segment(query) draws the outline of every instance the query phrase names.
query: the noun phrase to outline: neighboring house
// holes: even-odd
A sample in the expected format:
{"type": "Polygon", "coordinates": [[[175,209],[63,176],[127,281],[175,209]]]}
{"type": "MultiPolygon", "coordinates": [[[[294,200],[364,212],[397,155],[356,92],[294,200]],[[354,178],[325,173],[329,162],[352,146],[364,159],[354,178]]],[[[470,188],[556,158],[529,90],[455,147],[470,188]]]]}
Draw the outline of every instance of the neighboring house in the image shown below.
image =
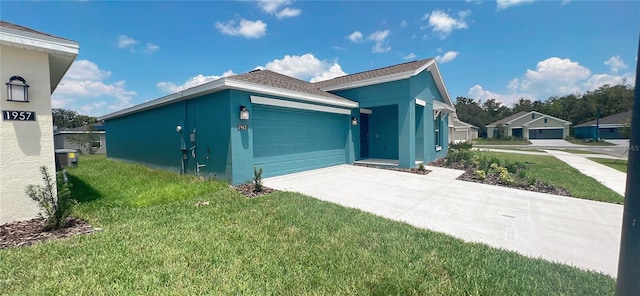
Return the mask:
{"type": "Polygon", "coordinates": [[[457,116],[457,114],[452,114],[454,115],[449,117],[449,142],[456,142],[454,143],[461,142],[471,140],[477,138],[479,133],[479,128],[471,124],[461,121],[457,116]]]}
{"type": "Polygon", "coordinates": [[[576,138],[587,139],[628,139],[629,137],[621,134],[620,131],[626,124],[630,124],[629,118],[631,118],[632,110],[623,112],[587,122],[574,126],[574,135],[576,138]],[[599,125],[599,135],[597,132],[599,125]]]}
{"type": "Polygon", "coordinates": [[[0,92],[0,108],[4,118],[0,122],[0,198],[0,224],[13,221],[35,218],[39,210],[37,204],[26,195],[25,188],[31,184],[42,185],[41,166],[46,166],[55,177],[54,147],[51,102],[51,95],[56,88],[78,54],[78,43],[0,20],[0,78],[5,89],[0,92]]]}
{"type": "Polygon", "coordinates": [[[54,126],[54,145],[55,149],[72,149],[77,150],[84,154],[89,154],[88,145],[90,144],[95,154],[106,154],[106,139],[104,127],[101,123],[95,125],[90,125],[81,127],[57,129],[54,126]]]}
{"type": "Polygon", "coordinates": [[[571,122],[561,119],[535,111],[526,112],[522,111],[513,115],[487,125],[487,138],[496,138],[502,132],[504,137],[511,136],[516,138],[531,139],[563,139],[569,136],[569,129],[571,122]]]}
{"type": "Polygon", "coordinates": [[[414,167],[418,161],[430,161],[445,156],[448,148],[448,135],[447,122],[449,115],[455,111],[434,59],[426,59],[344,76],[316,83],[311,83],[267,70],[256,70],[238,75],[226,77],[100,117],[105,123],[109,158],[135,162],[182,173],[199,174],[225,179],[234,184],[246,183],[252,179],[254,168],[264,168],[263,178],[342,164],[352,164],[355,160],[377,158],[397,161],[400,167],[414,167]]]}

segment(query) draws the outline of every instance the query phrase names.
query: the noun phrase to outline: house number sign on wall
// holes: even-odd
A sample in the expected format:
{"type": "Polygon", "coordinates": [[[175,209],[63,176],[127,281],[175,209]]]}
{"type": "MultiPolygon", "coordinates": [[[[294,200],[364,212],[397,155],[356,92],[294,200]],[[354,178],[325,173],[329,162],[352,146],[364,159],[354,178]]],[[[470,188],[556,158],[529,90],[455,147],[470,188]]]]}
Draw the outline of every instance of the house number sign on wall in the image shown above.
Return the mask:
{"type": "Polygon", "coordinates": [[[248,129],[248,125],[246,124],[239,124],[238,126],[238,130],[241,131],[247,131],[248,129]]]}
{"type": "Polygon", "coordinates": [[[33,111],[22,111],[6,110],[2,110],[3,118],[3,120],[16,121],[35,121],[36,113],[33,111]]]}

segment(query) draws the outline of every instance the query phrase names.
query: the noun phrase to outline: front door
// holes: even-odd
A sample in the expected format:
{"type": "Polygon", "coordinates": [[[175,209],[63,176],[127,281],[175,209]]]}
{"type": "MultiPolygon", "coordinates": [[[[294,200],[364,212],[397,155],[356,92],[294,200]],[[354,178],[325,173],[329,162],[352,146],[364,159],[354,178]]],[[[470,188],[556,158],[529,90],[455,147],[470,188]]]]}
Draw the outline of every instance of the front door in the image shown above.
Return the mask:
{"type": "Polygon", "coordinates": [[[364,159],[369,157],[369,114],[361,113],[360,116],[360,159],[364,159]]]}

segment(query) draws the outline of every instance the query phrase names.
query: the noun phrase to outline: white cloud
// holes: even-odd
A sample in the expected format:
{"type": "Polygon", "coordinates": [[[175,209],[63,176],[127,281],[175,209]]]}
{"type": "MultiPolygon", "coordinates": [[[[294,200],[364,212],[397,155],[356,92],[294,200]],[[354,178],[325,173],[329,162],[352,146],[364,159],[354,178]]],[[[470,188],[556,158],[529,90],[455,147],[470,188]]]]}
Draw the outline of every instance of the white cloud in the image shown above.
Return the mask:
{"type": "Polygon", "coordinates": [[[599,74],[594,74],[586,67],[572,60],[555,57],[551,57],[537,63],[535,70],[528,69],[522,77],[511,79],[507,85],[508,93],[502,94],[493,92],[483,89],[481,85],[476,85],[470,88],[468,93],[472,98],[485,100],[490,98],[494,98],[506,105],[510,105],[522,97],[534,100],[545,100],[552,96],[561,96],[576,93],[583,93],[587,91],[593,90],[605,84],[615,85],[625,83],[629,83],[633,84],[635,77],[633,73],[626,73],[621,75],[599,74]]]}
{"type": "Polygon", "coordinates": [[[401,28],[405,28],[408,24],[408,23],[407,21],[403,19],[400,24],[401,28]]]}
{"type": "Polygon", "coordinates": [[[259,6],[264,12],[268,14],[273,15],[280,19],[289,17],[293,17],[297,16],[301,14],[301,10],[299,9],[289,7],[287,6],[293,2],[289,0],[257,0],[259,6]]]}
{"type": "Polygon", "coordinates": [[[363,41],[363,34],[359,31],[355,31],[348,36],[347,37],[348,39],[353,42],[358,43],[363,41]]]}
{"type": "Polygon", "coordinates": [[[524,4],[531,3],[535,1],[533,0],[497,0],[497,9],[500,10],[506,9],[509,7],[524,4]]]}
{"type": "Polygon", "coordinates": [[[459,29],[467,29],[468,26],[465,19],[470,13],[470,11],[462,11],[458,13],[458,18],[454,18],[445,12],[441,10],[435,10],[429,14],[425,14],[422,19],[424,20],[428,20],[428,25],[425,27],[421,27],[421,29],[427,28],[431,27],[433,31],[437,34],[439,38],[444,39],[454,30],[459,29]]]}
{"type": "Polygon", "coordinates": [[[403,57],[403,59],[408,60],[414,59],[418,56],[416,54],[412,52],[412,53],[409,54],[403,57]]]}
{"type": "Polygon", "coordinates": [[[118,48],[126,48],[134,45],[140,42],[136,40],[125,35],[121,35],[117,37],[117,44],[118,48]]]}
{"type": "Polygon", "coordinates": [[[287,55],[282,59],[276,59],[268,63],[263,67],[256,67],[258,68],[270,70],[282,74],[304,80],[308,80],[314,82],[325,80],[341,76],[346,75],[337,62],[317,59],[313,54],[308,53],[301,56],[293,55],[287,55]]]}
{"type": "Polygon", "coordinates": [[[260,38],[264,36],[266,32],[267,24],[260,20],[254,21],[247,20],[245,19],[241,19],[239,24],[236,25],[236,21],[230,20],[224,23],[220,22],[215,22],[215,27],[222,33],[227,35],[236,36],[242,36],[246,38],[260,38]]]}
{"type": "Polygon", "coordinates": [[[627,67],[627,66],[619,55],[615,55],[617,56],[613,56],[604,62],[604,64],[610,67],[610,71],[613,73],[617,73],[619,70],[628,68],[627,67]]]}
{"type": "Polygon", "coordinates": [[[435,57],[436,61],[441,64],[443,64],[451,61],[455,59],[459,53],[460,52],[453,51],[449,51],[441,55],[439,55],[435,57]]]}
{"type": "Polygon", "coordinates": [[[77,60],[72,65],[52,96],[52,106],[55,108],[62,108],[81,111],[82,114],[93,115],[104,114],[106,110],[114,111],[131,106],[131,100],[136,95],[135,91],[127,90],[125,81],[123,80],[111,83],[105,81],[111,76],[111,72],[100,69],[96,64],[88,60],[77,60]]]}
{"type": "Polygon", "coordinates": [[[390,34],[390,30],[385,30],[383,31],[377,31],[370,34],[367,39],[375,42],[374,46],[372,48],[372,52],[377,53],[387,52],[391,50],[391,47],[387,45],[386,40],[387,38],[390,34]]]}
{"type": "Polygon", "coordinates": [[[180,85],[176,85],[171,82],[159,82],[155,85],[162,91],[168,93],[174,93],[206,83],[212,81],[216,80],[220,78],[230,76],[236,74],[231,70],[229,70],[218,76],[216,75],[206,76],[199,74],[195,76],[188,79],[187,81],[180,85]]]}
{"type": "Polygon", "coordinates": [[[145,53],[152,53],[157,51],[161,48],[157,45],[152,43],[147,43],[144,50],[142,51],[145,53]]]}
{"type": "Polygon", "coordinates": [[[123,48],[128,48],[131,53],[136,53],[149,54],[157,51],[161,48],[159,46],[153,43],[146,43],[144,47],[136,46],[141,42],[125,35],[121,35],[117,37],[117,44],[118,48],[125,49],[123,48]]]}

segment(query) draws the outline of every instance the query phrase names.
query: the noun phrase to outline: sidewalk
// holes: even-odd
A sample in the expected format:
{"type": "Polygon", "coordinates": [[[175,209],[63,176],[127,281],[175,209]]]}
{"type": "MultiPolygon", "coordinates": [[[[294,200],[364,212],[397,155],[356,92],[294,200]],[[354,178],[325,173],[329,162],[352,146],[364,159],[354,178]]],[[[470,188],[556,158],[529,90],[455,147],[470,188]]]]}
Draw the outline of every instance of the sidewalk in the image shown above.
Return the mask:
{"type": "Polygon", "coordinates": [[[552,155],[578,170],[582,173],[595,179],[599,182],[623,196],[625,195],[626,183],[627,174],[617,170],[590,160],[583,156],[578,154],[574,154],[555,150],[543,150],[550,155],[552,155]]]}

